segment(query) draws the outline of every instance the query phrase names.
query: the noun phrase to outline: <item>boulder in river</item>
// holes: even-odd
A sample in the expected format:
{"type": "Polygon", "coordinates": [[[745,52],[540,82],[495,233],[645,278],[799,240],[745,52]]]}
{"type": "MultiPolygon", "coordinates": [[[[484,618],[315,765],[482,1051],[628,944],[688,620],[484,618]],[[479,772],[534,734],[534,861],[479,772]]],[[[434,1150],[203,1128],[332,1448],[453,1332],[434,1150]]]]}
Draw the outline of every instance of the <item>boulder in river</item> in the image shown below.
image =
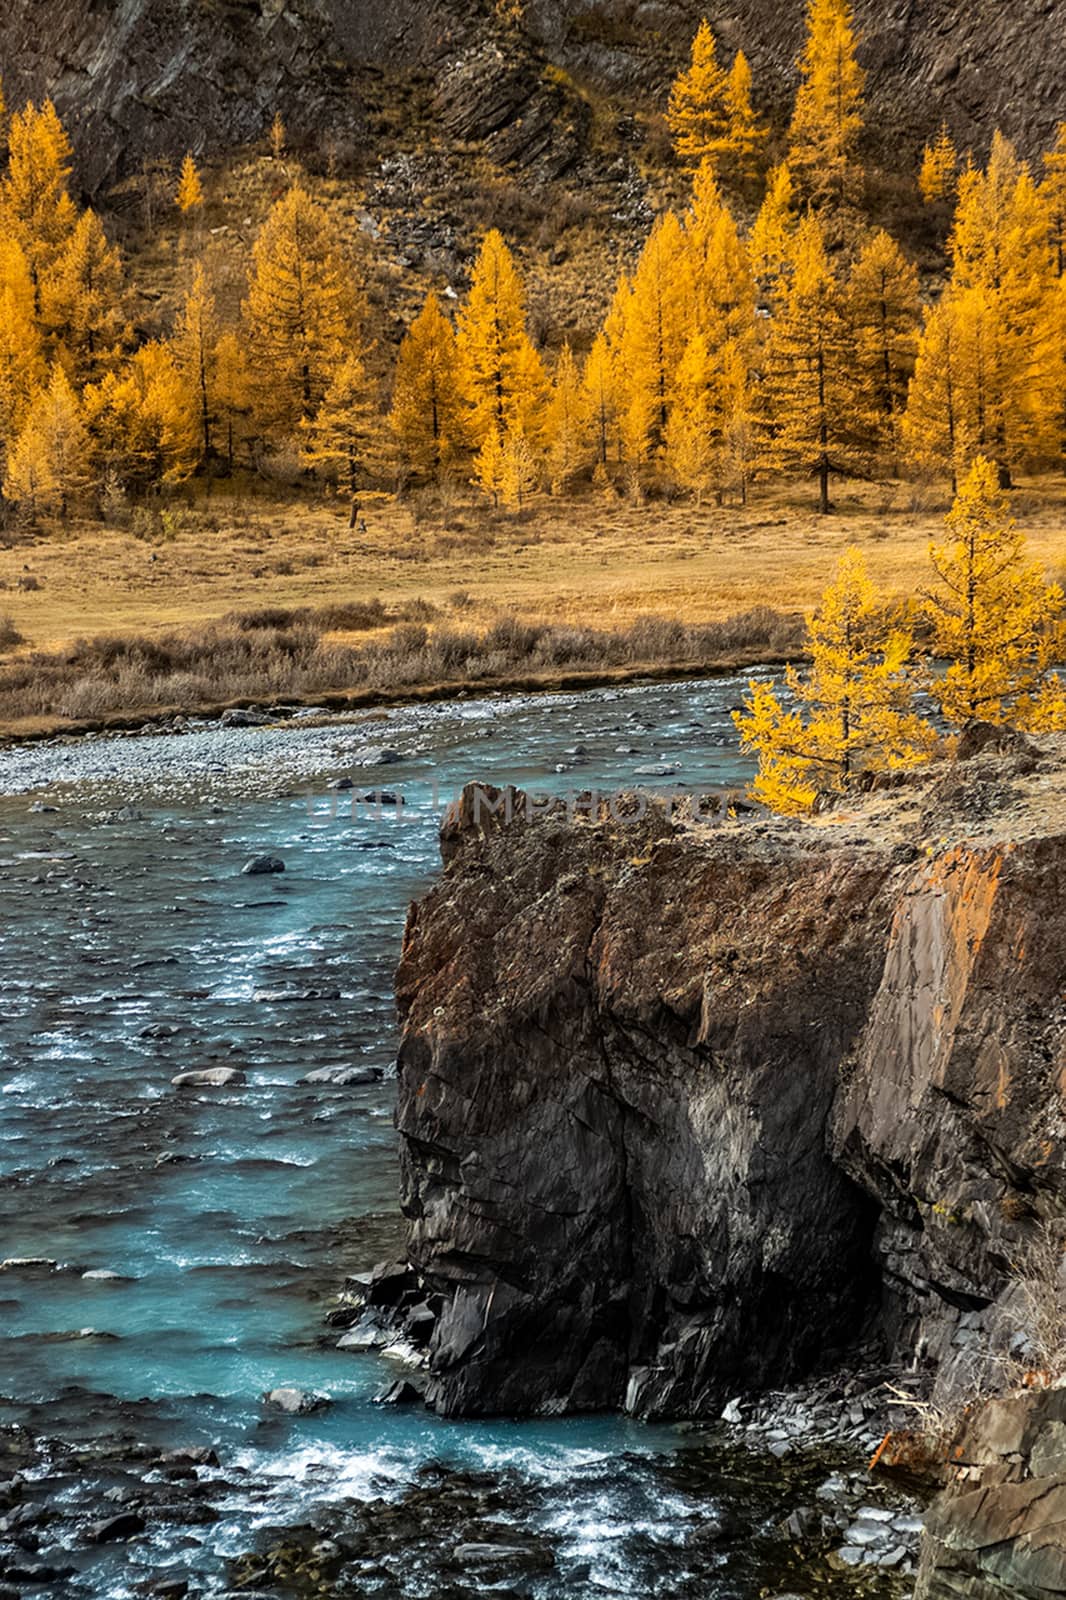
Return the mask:
{"type": "Polygon", "coordinates": [[[221,1087],[243,1085],[246,1081],[246,1075],[240,1068],[220,1067],[193,1070],[181,1073],[171,1079],[172,1086],[179,1088],[206,1087],[221,1087]]]}
{"type": "Polygon", "coordinates": [[[381,1068],[325,1067],[310,1072],[299,1081],[305,1084],[326,1084],[339,1087],[353,1087],[370,1085],[381,1081],[383,1074],[381,1068]]]}
{"type": "Polygon", "coordinates": [[[266,1404],[272,1408],[290,1415],[309,1415],[329,1408],[333,1403],[328,1396],[303,1390],[294,1386],[280,1386],[265,1393],[263,1397],[266,1404]]]}
{"type": "Polygon", "coordinates": [[[87,1529],[87,1537],[90,1543],[99,1544],[111,1542],[126,1541],[144,1531],[146,1525],[143,1517],[137,1512],[127,1510],[105,1520],[92,1525],[87,1529]]]}
{"type": "Polygon", "coordinates": [[[272,719],[267,715],[250,709],[240,708],[234,708],[224,711],[220,720],[222,728],[243,728],[267,726],[272,719]]]}
{"type": "Polygon", "coordinates": [[[361,752],[358,758],[358,764],[363,767],[368,767],[397,764],[402,762],[405,758],[401,752],[385,747],[372,747],[367,748],[361,752]]]}
{"type": "Polygon", "coordinates": [[[241,870],[243,875],[255,876],[262,875],[273,875],[282,873],[286,870],[284,861],[280,857],[270,854],[263,854],[248,861],[241,870]]]}

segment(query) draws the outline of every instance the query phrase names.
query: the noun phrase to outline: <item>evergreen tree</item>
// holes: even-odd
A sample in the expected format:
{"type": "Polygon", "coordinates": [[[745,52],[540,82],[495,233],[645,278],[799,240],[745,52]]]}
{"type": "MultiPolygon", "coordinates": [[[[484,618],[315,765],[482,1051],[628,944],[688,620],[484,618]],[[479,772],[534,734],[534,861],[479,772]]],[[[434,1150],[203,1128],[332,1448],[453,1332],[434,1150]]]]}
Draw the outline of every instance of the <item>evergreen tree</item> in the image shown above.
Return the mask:
{"type": "Polygon", "coordinates": [[[310,465],[320,465],[337,481],[340,491],[348,494],[350,501],[349,528],[355,528],[358,516],[358,498],[360,474],[376,442],[377,428],[376,400],[361,355],[352,351],[340,365],[314,419],[304,425],[303,459],[310,465]]]}
{"type": "Polygon", "coordinates": [[[958,154],[945,123],[935,143],[925,146],[919,177],[919,188],[923,199],[927,205],[937,204],[950,198],[954,192],[958,169],[958,154]]]}
{"type": "Polygon", "coordinates": [[[431,292],[405,335],[398,356],[390,423],[401,469],[420,478],[439,480],[444,472],[456,466],[469,452],[469,421],[460,354],[452,325],[442,311],[437,295],[431,292]]]}
{"type": "Polygon", "coordinates": [[[625,305],[620,354],[623,393],[622,436],[630,471],[636,471],[660,449],[664,442],[677,369],[687,341],[689,322],[685,288],[686,243],[679,219],[670,211],[657,221],[641,255],[625,305]]]}
{"type": "Polygon", "coordinates": [[[65,519],[70,501],[85,491],[92,482],[89,441],[77,399],[60,364],[54,364],[49,385],[34,402],[10,453],[4,485],[4,496],[24,506],[33,519],[42,511],[55,511],[65,519]]]}
{"type": "Polygon", "coordinates": [[[289,430],[313,417],[348,350],[360,344],[361,303],[329,216],[297,185],[274,205],[255,244],[248,295],[243,307],[259,407],[266,423],[289,430]]]}
{"type": "Polygon", "coordinates": [[[547,441],[547,462],[551,491],[554,496],[567,492],[588,466],[592,455],[590,444],[590,407],[580,373],[568,343],[563,349],[556,366],[545,421],[545,433],[547,441]]]}
{"type": "Polygon", "coordinates": [[[913,709],[918,684],[910,664],[912,639],[905,631],[889,629],[860,552],[851,548],[841,560],[836,579],[807,623],[810,666],[804,674],[790,668],[785,682],[794,706],[788,709],[771,683],[751,683],[751,697],[735,718],[744,749],[758,755],[759,771],[752,790],[755,797],[775,810],[794,815],[811,810],[820,792],[845,792],[864,773],[904,769],[929,758],[935,747],[935,734],[913,709]]]}
{"type": "Polygon", "coordinates": [[[40,311],[40,285],[67,245],[78,218],[69,191],[71,144],[50,100],[38,108],[30,104],[12,117],[9,132],[8,170],[0,186],[0,218],[4,228],[22,248],[35,288],[35,310],[40,311]]]}
{"type": "Polygon", "coordinates": [[[933,688],[946,721],[958,728],[975,719],[996,723],[1027,723],[1034,712],[1059,685],[1052,683],[1051,662],[1063,615],[1063,591],[1056,585],[1048,585],[1039,567],[1025,560],[1024,545],[1000,486],[997,465],[987,457],[976,458],[947,520],[950,539],[930,551],[937,582],[927,601],[934,629],[936,654],[951,664],[933,688]]]}
{"type": "Polygon", "coordinates": [[[185,216],[203,211],[204,197],[201,179],[195,162],[191,153],[187,153],[183,160],[178,184],[175,196],[175,202],[180,212],[185,216]]]}
{"type": "Polygon", "coordinates": [[[815,205],[854,203],[862,191],[862,169],[858,159],[858,144],[862,129],[864,74],[857,62],[851,0],[808,0],[807,41],[800,65],[802,79],[789,134],[789,165],[807,198],[815,205]]]}
{"type": "Polygon", "coordinates": [[[702,332],[712,350],[732,341],[749,350],[755,339],[755,286],[748,253],[739,236],[733,216],[720,197],[711,162],[705,162],[698,171],[694,180],[692,205],[684,220],[682,285],[690,303],[682,309],[688,319],[686,333],[702,332]]]}
{"type": "Polygon", "coordinates": [[[712,356],[704,335],[698,332],[689,342],[677,370],[674,401],[666,431],[665,454],[667,467],[676,484],[693,493],[698,507],[705,494],[721,488],[724,436],[724,400],[719,366],[712,356]]]}
{"type": "Polygon", "coordinates": [[[543,367],[527,332],[525,290],[513,258],[498,230],[487,234],[475,265],[469,296],[459,318],[457,336],[464,374],[464,384],[472,405],[471,428],[474,441],[483,443],[491,430],[501,437],[516,428],[535,438],[540,424],[540,414],[548,387],[543,367]]]}
{"type": "Polygon", "coordinates": [[[953,495],[957,488],[959,470],[973,445],[967,420],[971,402],[977,397],[977,390],[968,386],[964,374],[965,317],[959,310],[959,296],[947,292],[937,305],[927,310],[918,346],[914,375],[910,384],[902,434],[907,455],[920,469],[950,477],[953,495]]]}
{"type": "Polygon", "coordinates": [[[612,447],[618,449],[619,393],[618,375],[606,332],[601,332],[597,337],[586,361],[583,374],[583,391],[588,412],[597,469],[606,474],[612,447]]]}
{"type": "Polygon", "coordinates": [[[756,119],[751,100],[752,80],[751,68],[743,51],[738,51],[728,77],[725,94],[727,125],[719,157],[725,179],[739,186],[749,184],[759,177],[769,131],[756,119]]]}
{"type": "Polygon", "coordinates": [[[856,381],[864,397],[865,407],[875,419],[878,451],[898,474],[902,419],[906,408],[908,388],[915,364],[920,317],[917,270],[887,233],[882,230],[866,244],[853,268],[848,285],[848,315],[855,336],[854,355],[856,381]]]}
{"type": "Polygon", "coordinates": [[[171,340],[171,346],[178,369],[186,385],[196,397],[200,439],[199,464],[204,467],[212,455],[212,428],[215,400],[216,347],[219,335],[215,300],[208,286],[204,267],[200,263],[195,269],[192,282],[181,307],[171,340]]]}
{"type": "Polygon", "coordinates": [[[802,223],[796,235],[791,274],[772,325],[762,397],[768,434],[769,464],[783,471],[816,477],[820,487],[820,508],[823,514],[830,512],[829,486],[831,475],[851,472],[870,441],[870,419],[857,388],[853,341],[845,314],[844,300],[828,263],[822,227],[813,214],[802,223]]]}
{"type": "Polygon", "coordinates": [[[78,389],[98,380],[118,364],[131,333],[122,312],[124,289],[122,264],[117,249],[109,244],[98,216],[90,209],[81,214],[67,243],[41,284],[41,322],[48,332],[53,349],[78,389]]]}
{"type": "Polygon", "coordinates": [[[725,72],[718,62],[714,34],[707,20],[703,18],[693,41],[690,66],[673,84],[667,114],[667,122],[673,136],[676,155],[683,166],[694,171],[705,159],[718,157],[728,136],[731,112],[728,100],[729,81],[725,72]]]}
{"type": "Polygon", "coordinates": [[[791,259],[792,243],[797,221],[793,209],[793,187],[791,173],[786,163],[772,169],[768,179],[766,195],[753,227],[749,244],[751,265],[760,288],[765,295],[772,296],[777,290],[781,276],[791,259]]]}

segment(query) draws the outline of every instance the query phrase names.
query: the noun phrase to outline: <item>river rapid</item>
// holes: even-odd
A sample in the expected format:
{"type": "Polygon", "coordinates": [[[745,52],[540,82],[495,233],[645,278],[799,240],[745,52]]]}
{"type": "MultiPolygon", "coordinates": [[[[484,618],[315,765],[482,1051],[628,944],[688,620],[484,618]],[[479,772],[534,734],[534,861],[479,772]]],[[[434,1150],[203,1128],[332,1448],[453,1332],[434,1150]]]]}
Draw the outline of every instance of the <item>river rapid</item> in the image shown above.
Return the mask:
{"type": "Polygon", "coordinates": [[[367,1556],[354,1595],[700,1595],[746,1600],[785,1592],[795,1575],[777,1526],[832,1464],[729,1454],[708,1435],[607,1417],[465,1425],[374,1402],[404,1369],[396,1358],[341,1349],[325,1320],[345,1277],[395,1253],[400,1241],[391,1071],[398,1040],[391,987],[406,907],[437,873],[440,808],[466,780],[481,779],[560,794],[588,788],[734,789],[748,776],[729,717],[743,685],[727,679],[556,696],[471,700],[328,723],[78,740],[0,752],[0,1418],[1,1576],[14,1590],[121,1598],[146,1593],[224,1594],[254,1589],[255,1566],[231,1564],[298,1529],[357,1519],[367,1556]],[[525,1563],[472,1576],[455,1550],[504,1525],[534,1552],[525,1563]],[[328,1409],[292,1417],[264,1405],[264,1392],[282,1384],[330,1397],[328,1409]],[[176,1089],[178,1073],[215,1066],[239,1067],[247,1081],[225,1088],[176,1089]],[[305,1080],[316,1070],[357,1067],[380,1078],[348,1087],[305,1080]],[[145,1525],[130,1538],[99,1538],[102,1523],[130,1511],[145,1525]],[[247,877],[241,867],[263,852],[283,858],[284,874],[247,877]],[[407,803],[351,808],[351,796],[382,788],[407,803]],[[326,788],[350,773],[353,793],[326,788]]]}

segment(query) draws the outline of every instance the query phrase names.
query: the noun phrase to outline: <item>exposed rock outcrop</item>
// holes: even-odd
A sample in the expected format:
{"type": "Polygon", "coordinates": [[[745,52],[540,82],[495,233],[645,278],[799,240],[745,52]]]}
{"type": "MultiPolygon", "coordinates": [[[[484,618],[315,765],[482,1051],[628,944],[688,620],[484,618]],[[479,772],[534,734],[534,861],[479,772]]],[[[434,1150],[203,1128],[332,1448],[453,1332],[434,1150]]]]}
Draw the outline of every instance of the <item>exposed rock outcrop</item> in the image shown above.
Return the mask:
{"type": "Polygon", "coordinates": [[[942,1393],[955,1392],[990,1348],[1039,1365],[1019,1317],[1019,1279],[1043,1224],[1066,1207],[1062,1078],[1066,1063],[1064,747],[1048,742],[1038,754],[984,755],[814,824],[601,815],[575,824],[557,809],[527,822],[522,796],[468,793],[444,836],[448,872],[410,916],[398,986],[405,1023],[398,1108],[410,1261],[420,1276],[419,1296],[444,1296],[429,1343],[430,1401],[447,1413],[519,1412],[624,1405],[643,1415],[709,1415],[731,1394],[795,1376],[876,1326],[897,1356],[938,1368],[942,1393]]]}
{"type": "MultiPolygon", "coordinates": [[[[768,108],[782,111],[793,89],[805,7],[801,1],[739,0],[706,5],[703,0],[527,0],[519,27],[502,23],[493,5],[444,0],[286,0],[127,0],[108,6],[77,0],[49,5],[46,28],[34,0],[14,0],[0,19],[0,57],[8,100],[52,93],[76,135],[83,177],[90,190],[137,168],[147,155],[224,151],[262,135],[279,109],[297,138],[367,141],[366,101],[388,97],[387,84],[429,80],[445,123],[465,137],[485,140],[497,156],[526,162],[546,157],[545,172],[563,168],[576,147],[574,112],[584,85],[613,97],[622,111],[661,103],[702,13],[708,12],[728,50],[743,46],[755,65],[760,92],[768,108]]],[[[978,0],[964,8],[950,0],[857,0],[869,80],[871,144],[876,148],[911,148],[946,118],[962,144],[983,147],[997,122],[1033,152],[1050,140],[1062,109],[1066,58],[1059,8],[1048,0],[978,0]]]]}

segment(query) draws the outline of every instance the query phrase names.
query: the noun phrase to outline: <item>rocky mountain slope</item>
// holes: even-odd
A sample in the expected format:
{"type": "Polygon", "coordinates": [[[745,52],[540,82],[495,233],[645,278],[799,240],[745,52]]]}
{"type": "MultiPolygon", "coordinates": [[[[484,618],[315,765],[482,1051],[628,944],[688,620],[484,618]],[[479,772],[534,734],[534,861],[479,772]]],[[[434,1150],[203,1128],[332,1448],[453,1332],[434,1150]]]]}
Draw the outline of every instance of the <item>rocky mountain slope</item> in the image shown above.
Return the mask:
{"type": "MultiPolygon", "coordinates": [[[[374,110],[390,105],[402,130],[411,85],[427,92],[431,114],[450,133],[482,144],[498,157],[556,172],[578,159],[590,104],[607,96],[621,114],[659,105],[704,11],[728,48],[742,45],[752,58],[763,104],[780,114],[794,85],[794,60],[803,31],[800,0],[527,0],[518,23],[502,19],[491,0],[398,0],[388,7],[365,0],[100,0],[64,0],[48,7],[47,27],[32,0],[14,0],[0,19],[0,65],[9,102],[51,93],[73,127],[86,186],[95,190],[154,155],[217,154],[261,136],[278,111],[306,144],[340,139],[375,154],[374,110]]],[[[1066,47],[1056,0],[978,0],[964,7],[948,0],[856,0],[869,79],[871,144],[882,151],[908,149],[946,118],[962,142],[983,145],[997,121],[1032,151],[1048,140],[1064,108],[1066,47]]]]}

